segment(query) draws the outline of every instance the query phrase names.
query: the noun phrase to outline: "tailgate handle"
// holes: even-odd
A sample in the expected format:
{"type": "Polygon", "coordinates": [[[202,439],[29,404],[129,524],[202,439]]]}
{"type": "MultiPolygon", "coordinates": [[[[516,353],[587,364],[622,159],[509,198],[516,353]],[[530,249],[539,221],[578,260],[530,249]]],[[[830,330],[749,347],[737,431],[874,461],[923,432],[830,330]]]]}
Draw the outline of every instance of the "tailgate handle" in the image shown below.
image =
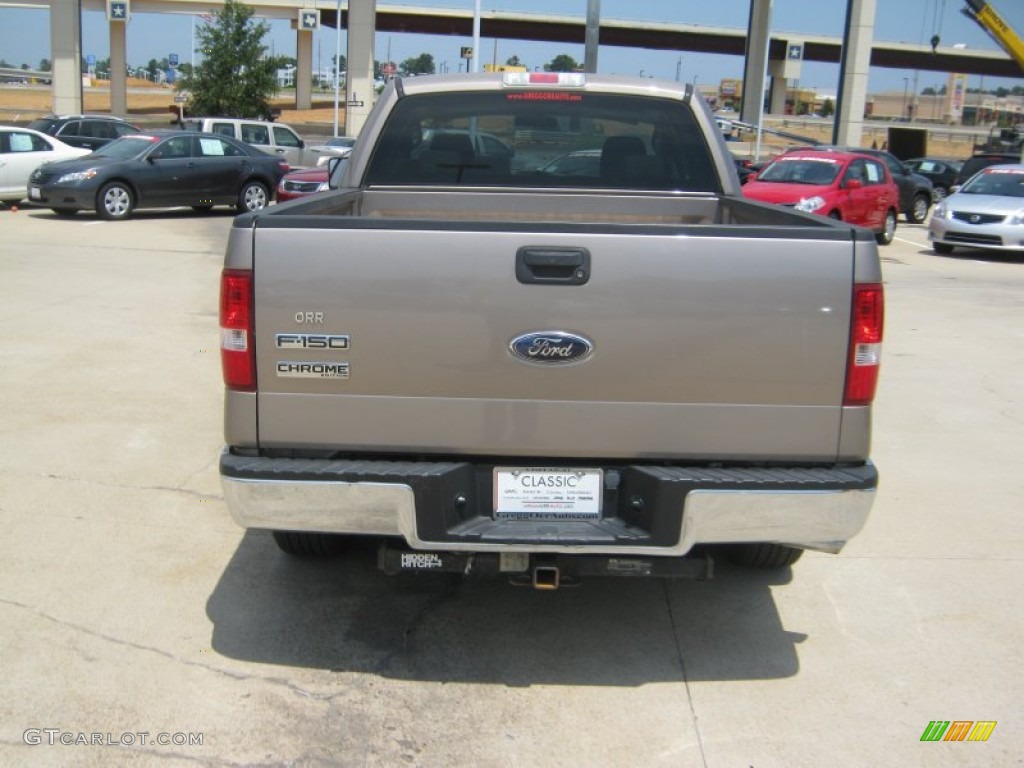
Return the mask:
{"type": "Polygon", "coordinates": [[[590,252],[584,248],[551,246],[553,247],[520,247],[516,255],[516,277],[519,282],[525,284],[582,285],[589,281],[590,273],[590,252]]]}

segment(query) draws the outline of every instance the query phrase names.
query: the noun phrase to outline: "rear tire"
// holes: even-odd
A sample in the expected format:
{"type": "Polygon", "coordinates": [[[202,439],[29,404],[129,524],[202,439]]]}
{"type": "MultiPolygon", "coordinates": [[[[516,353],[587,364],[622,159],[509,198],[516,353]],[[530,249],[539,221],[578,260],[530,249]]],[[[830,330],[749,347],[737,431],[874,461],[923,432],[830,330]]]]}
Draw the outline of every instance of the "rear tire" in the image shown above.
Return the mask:
{"type": "Polygon", "coordinates": [[[897,216],[895,210],[890,209],[886,214],[884,226],[882,231],[876,234],[876,240],[878,244],[885,245],[890,245],[894,238],[897,224],[897,216]]]}
{"type": "Polygon", "coordinates": [[[934,253],[942,255],[948,255],[953,253],[954,246],[940,242],[933,242],[932,246],[934,253]]]}
{"type": "Polygon", "coordinates": [[[289,555],[300,557],[330,557],[338,554],[343,550],[345,541],[342,536],[323,533],[288,531],[273,531],[273,537],[280,550],[289,555]]]}
{"type": "Polygon", "coordinates": [[[123,220],[129,218],[134,208],[134,197],[131,189],[122,182],[110,182],[101,188],[96,200],[96,210],[99,217],[108,220],[123,220]]]}
{"type": "Polygon", "coordinates": [[[729,560],[740,566],[764,569],[777,569],[790,566],[799,560],[803,553],[802,549],[771,543],[745,543],[726,546],[726,554],[729,560]]]}

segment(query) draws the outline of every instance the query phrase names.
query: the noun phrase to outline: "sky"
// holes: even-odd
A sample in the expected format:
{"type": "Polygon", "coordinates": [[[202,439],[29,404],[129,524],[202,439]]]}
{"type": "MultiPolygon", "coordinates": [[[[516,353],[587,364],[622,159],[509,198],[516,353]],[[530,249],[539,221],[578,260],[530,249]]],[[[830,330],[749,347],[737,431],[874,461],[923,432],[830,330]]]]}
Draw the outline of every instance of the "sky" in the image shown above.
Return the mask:
{"type": "MultiPolygon", "coordinates": [[[[943,45],[961,44],[973,49],[999,50],[997,44],[959,10],[966,5],[962,0],[877,0],[874,38],[879,41],[927,44],[933,34],[939,34],[943,45]]],[[[597,64],[600,73],[651,76],[670,80],[681,79],[707,85],[716,84],[723,78],[742,78],[743,57],[601,46],[597,64]]],[[[601,0],[601,19],[686,23],[746,29],[750,0],[601,0]]],[[[191,60],[193,16],[133,12],[127,35],[127,59],[131,66],[145,66],[151,58],[160,60],[175,52],[183,63],[191,60]]],[[[17,67],[26,64],[34,68],[49,53],[49,10],[0,7],[0,57],[17,67]]],[[[774,36],[785,32],[842,36],[847,0],[773,0],[771,28],[774,36]]],[[[377,35],[375,59],[396,62],[430,52],[439,66],[456,72],[460,64],[459,48],[473,43],[471,38],[386,33],[377,35]]],[[[584,44],[544,43],[498,40],[496,60],[500,63],[515,55],[532,69],[563,53],[583,62],[584,44]]],[[[870,72],[869,91],[901,91],[916,81],[919,90],[946,84],[944,73],[875,68],[870,72]]],[[[104,13],[84,11],[83,16],[83,54],[94,54],[99,61],[109,56],[108,29],[104,13]]],[[[838,65],[803,62],[799,85],[834,94],[838,86],[838,65]]],[[[265,41],[276,55],[295,56],[295,34],[285,20],[271,20],[271,33],[265,41]]],[[[542,14],[552,8],[552,0],[483,0],[482,9],[542,14]]],[[[335,31],[325,26],[313,34],[313,69],[328,68],[335,48],[335,31]]],[[[995,10],[1024,38],[1024,0],[989,0],[995,10]]],[[[473,9],[474,0],[404,0],[401,5],[473,9]]],[[[1008,79],[971,77],[968,86],[989,88],[1024,85],[1024,78],[1008,79]]],[[[585,17],[588,0],[561,0],[557,14],[585,17]]],[[[483,37],[480,47],[481,63],[488,63],[495,55],[495,40],[483,37]]],[[[343,30],[341,44],[344,54],[346,42],[343,30]]],[[[378,0],[378,7],[389,3],[378,0]]]]}

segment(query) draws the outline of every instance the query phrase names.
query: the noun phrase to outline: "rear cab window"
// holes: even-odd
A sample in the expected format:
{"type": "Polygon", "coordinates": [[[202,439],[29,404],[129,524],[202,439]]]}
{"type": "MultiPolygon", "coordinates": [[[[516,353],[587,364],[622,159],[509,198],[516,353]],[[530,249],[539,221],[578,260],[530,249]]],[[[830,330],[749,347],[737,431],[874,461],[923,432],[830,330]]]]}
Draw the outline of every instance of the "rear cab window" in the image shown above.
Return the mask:
{"type": "Polygon", "coordinates": [[[491,185],[522,188],[549,187],[675,190],[714,193],[722,191],[710,149],[690,106],[683,101],[571,90],[510,89],[499,91],[418,94],[403,97],[395,105],[384,126],[366,170],[365,185],[491,185]]]}

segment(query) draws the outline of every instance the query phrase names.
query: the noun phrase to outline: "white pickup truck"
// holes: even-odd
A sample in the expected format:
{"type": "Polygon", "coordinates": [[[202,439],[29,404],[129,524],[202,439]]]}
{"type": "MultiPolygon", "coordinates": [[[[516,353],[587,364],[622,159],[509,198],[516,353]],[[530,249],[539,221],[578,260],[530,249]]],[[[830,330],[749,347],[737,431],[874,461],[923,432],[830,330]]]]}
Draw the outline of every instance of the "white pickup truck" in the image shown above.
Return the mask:
{"type": "Polygon", "coordinates": [[[397,79],[382,94],[345,168],[340,189],[236,218],[227,246],[221,305],[226,444],[220,469],[230,513],[245,528],[272,530],[281,549],[295,555],[331,553],[349,536],[377,538],[384,570],[491,572],[547,589],[587,575],[708,576],[711,553],[721,551],[748,565],[785,568],[806,548],[836,553],[866,523],[878,478],[869,456],[872,408],[882,341],[883,289],[874,235],[832,220],[745,200],[723,139],[707,106],[689,85],[579,74],[508,73],[397,79]]]}

